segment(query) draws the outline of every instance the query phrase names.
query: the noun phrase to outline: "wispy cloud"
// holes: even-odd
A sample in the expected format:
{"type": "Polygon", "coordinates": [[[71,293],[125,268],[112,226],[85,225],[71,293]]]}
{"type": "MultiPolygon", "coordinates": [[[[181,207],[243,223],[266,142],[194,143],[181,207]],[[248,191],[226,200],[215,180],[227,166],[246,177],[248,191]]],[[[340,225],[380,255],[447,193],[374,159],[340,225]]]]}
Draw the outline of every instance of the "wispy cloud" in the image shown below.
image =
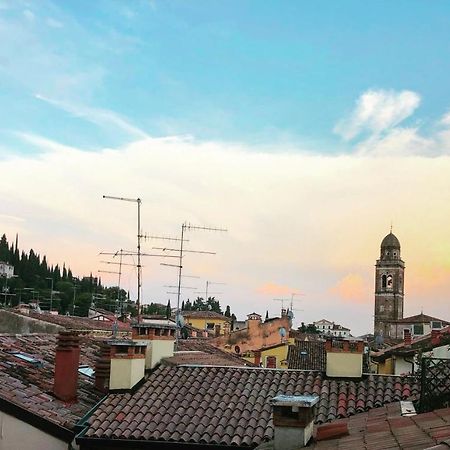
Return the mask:
{"type": "Polygon", "coordinates": [[[415,92],[406,90],[399,92],[383,90],[368,90],[360,96],[352,113],[337,124],[334,131],[346,140],[351,140],[361,133],[366,131],[370,133],[377,134],[395,127],[408,117],[412,115],[419,105],[421,100],[419,95],[415,92]]]}
{"type": "MultiPolygon", "coordinates": [[[[305,293],[308,306],[300,319],[309,322],[325,315],[345,324],[354,312],[344,308],[336,297],[354,304],[365,317],[353,331],[362,333],[371,329],[373,289],[373,265],[378,256],[380,243],[393,218],[410,274],[407,279],[409,312],[416,312],[428,297],[424,292],[415,293],[409,277],[420,272],[425,263],[436,269],[448,265],[448,204],[450,157],[371,157],[345,155],[333,157],[295,153],[273,153],[255,152],[253,148],[217,142],[201,142],[179,138],[141,140],[119,148],[88,152],[61,144],[41,136],[22,134],[20,138],[48,150],[38,156],[16,156],[0,161],[0,193],[8,202],[8,215],[26,218],[20,228],[32,246],[42,248],[52,261],[69,261],[76,274],[99,270],[96,255],[100,249],[132,248],[135,244],[135,210],[132,205],[102,201],[102,194],[142,198],[142,226],[144,230],[165,235],[178,235],[180,223],[186,220],[200,224],[223,225],[230,230],[225,236],[193,234],[189,237],[191,248],[217,251],[215,257],[187,256],[185,269],[192,275],[207,273],[209,277],[226,282],[233,295],[223,299],[241,316],[251,308],[262,314],[276,306],[271,297],[286,296],[299,289],[305,293]],[[433,242],[424,240],[427,229],[433,229],[433,242]],[[393,186],[388,192],[379,186],[393,186]]],[[[149,259],[144,270],[144,299],[167,299],[163,285],[171,283],[174,273],[149,259]]],[[[447,298],[450,282],[448,278],[433,291],[434,298],[447,298]]],[[[429,309],[429,313],[439,316],[446,310],[443,302],[442,309],[429,309]]],[[[12,234],[18,227],[11,222],[8,228],[12,234]]],[[[135,289],[131,279],[129,289],[135,289]]]]}
{"type": "Polygon", "coordinates": [[[63,23],[51,17],[48,17],[46,20],[47,25],[53,28],[63,28],[63,23]]]}
{"type": "Polygon", "coordinates": [[[131,137],[139,139],[145,139],[149,137],[147,133],[132,124],[124,117],[110,110],[83,106],[57,100],[48,97],[40,94],[35,94],[35,98],[45,102],[55,107],[67,112],[75,117],[82,118],[94,124],[104,127],[116,127],[130,135],[131,137]]]}

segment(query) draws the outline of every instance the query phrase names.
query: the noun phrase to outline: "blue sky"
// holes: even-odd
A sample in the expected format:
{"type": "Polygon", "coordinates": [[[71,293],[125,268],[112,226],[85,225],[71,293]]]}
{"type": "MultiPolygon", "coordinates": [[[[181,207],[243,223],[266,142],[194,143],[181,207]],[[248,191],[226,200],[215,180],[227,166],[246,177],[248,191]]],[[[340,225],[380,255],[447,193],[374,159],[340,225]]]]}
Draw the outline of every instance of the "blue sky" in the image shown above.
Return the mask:
{"type": "Polygon", "coordinates": [[[90,108],[120,116],[135,127],[153,136],[190,134],[198,139],[241,142],[260,145],[295,144],[308,150],[326,153],[355,151],[352,145],[344,142],[332,131],[337,122],[352,110],[359,96],[368,90],[413,91],[421,96],[420,110],[404,119],[403,125],[420,126],[421,133],[427,135],[450,105],[450,88],[447,77],[450,72],[450,6],[447,1],[426,2],[422,1],[333,2],[279,1],[118,1],[36,2],[3,0],[0,4],[0,35],[2,41],[0,75],[0,116],[2,140],[10,150],[33,152],[14,133],[26,131],[90,150],[127,143],[140,134],[115,125],[107,118],[94,121],[79,112],[90,108]]]}
{"type": "MultiPolygon", "coordinates": [[[[450,284],[450,243],[448,236],[450,193],[450,5],[449,1],[328,1],[98,0],[94,1],[0,0],[0,224],[11,242],[19,232],[21,246],[45,253],[51,264],[70,265],[74,274],[83,275],[103,269],[98,252],[135,248],[135,210],[127,204],[102,200],[103,194],[143,199],[142,220],[144,233],[178,236],[182,222],[228,227],[226,236],[192,235],[192,248],[217,251],[215,258],[187,258],[186,272],[201,277],[199,288],[209,281],[227,282],[223,301],[242,319],[249,311],[278,314],[279,304],[271,299],[303,291],[302,320],[308,322],[325,317],[365,334],[372,326],[374,265],[381,241],[393,221],[407,267],[405,313],[425,313],[447,319],[450,284]]],[[[168,301],[165,285],[175,284],[175,274],[155,261],[145,260],[143,301],[168,301]]],[[[135,294],[136,276],[133,266],[122,279],[124,288],[135,294]]],[[[101,278],[108,286],[117,284],[115,276],[101,278]]],[[[144,242],[143,249],[151,254],[153,242],[144,242]]]]}

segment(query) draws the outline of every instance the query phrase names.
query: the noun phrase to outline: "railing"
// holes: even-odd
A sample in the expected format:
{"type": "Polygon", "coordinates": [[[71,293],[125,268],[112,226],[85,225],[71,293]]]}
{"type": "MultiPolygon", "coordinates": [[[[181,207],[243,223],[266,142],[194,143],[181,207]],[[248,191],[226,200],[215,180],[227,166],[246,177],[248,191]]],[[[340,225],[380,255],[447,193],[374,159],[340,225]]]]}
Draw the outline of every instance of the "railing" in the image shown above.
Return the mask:
{"type": "Polygon", "coordinates": [[[436,409],[450,406],[450,359],[440,358],[433,358],[423,357],[421,364],[421,391],[419,403],[419,408],[420,412],[427,412],[436,409]]]}

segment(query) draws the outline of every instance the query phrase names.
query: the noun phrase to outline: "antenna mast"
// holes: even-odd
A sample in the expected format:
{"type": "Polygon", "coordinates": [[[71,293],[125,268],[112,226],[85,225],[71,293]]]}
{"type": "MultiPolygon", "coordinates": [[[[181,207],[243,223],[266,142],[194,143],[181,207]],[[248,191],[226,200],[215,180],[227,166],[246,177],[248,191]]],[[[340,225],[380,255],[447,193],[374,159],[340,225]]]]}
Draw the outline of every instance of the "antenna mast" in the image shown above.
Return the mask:
{"type": "Polygon", "coordinates": [[[141,317],[141,275],[142,277],[141,268],[141,216],[140,212],[141,204],[141,198],[132,199],[132,198],[119,197],[103,195],[103,199],[108,199],[132,202],[137,204],[137,319],[139,324],[141,317]]]}

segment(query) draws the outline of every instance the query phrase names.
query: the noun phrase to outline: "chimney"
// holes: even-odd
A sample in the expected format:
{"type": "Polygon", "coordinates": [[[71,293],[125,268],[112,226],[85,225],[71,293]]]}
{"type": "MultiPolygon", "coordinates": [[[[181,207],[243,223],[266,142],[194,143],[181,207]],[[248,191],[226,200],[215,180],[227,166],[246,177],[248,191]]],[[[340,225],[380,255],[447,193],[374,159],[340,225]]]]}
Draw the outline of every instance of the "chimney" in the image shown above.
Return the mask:
{"type": "Polygon", "coordinates": [[[274,440],[274,450],[294,450],[307,445],[313,434],[313,429],[315,413],[315,405],[319,402],[319,397],[306,395],[294,396],[280,395],[275,397],[271,401],[273,408],[274,440]]]}
{"type": "Polygon", "coordinates": [[[111,357],[110,370],[109,387],[110,391],[125,391],[130,390],[139,382],[144,378],[145,372],[145,362],[146,342],[141,341],[123,340],[112,340],[107,342],[111,347],[111,357]]]}
{"type": "Polygon", "coordinates": [[[105,342],[101,343],[101,344],[99,357],[96,362],[95,373],[95,387],[99,390],[103,392],[108,392],[109,386],[110,375],[111,359],[111,348],[109,344],[105,342]]]}
{"type": "Polygon", "coordinates": [[[431,344],[434,345],[438,346],[439,345],[441,341],[441,337],[440,330],[438,329],[432,329],[431,332],[431,344]]]}
{"type": "Polygon", "coordinates": [[[158,321],[153,321],[134,324],[132,328],[132,340],[138,340],[146,344],[147,348],[146,352],[145,369],[148,370],[152,369],[164,358],[173,356],[174,352],[174,344],[176,327],[175,323],[168,320],[162,320],[158,321]]]}
{"type": "Polygon", "coordinates": [[[412,339],[411,330],[407,328],[406,327],[403,331],[404,335],[404,342],[405,346],[406,346],[410,347],[412,343],[412,339]]]}
{"type": "Polygon", "coordinates": [[[258,332],[257,331],[262,321],[262,317],[258,314],[254,313],[252,313],[247,316],[247,328],[249,336],[250,336],[254,334],[258,334],[258,332]]]}
{"type": "Polygon", "coordinates": [[[330,377],[337,377],[360,378],[362,375],[363,362],[364,344],[363,340],[354,340],[329,337],[325,343],[326,355],[326,375],[330,377]]]}
{"type": "Polygon", "coordinates": [[[53,394],[59,399],[65,402],[75,402],[77,397],[78,377],[78,372],[80,355],[79,336],[75,333],[71,331],[61,331],[58,336],[55,358],[55,368],[53,394]]]}

